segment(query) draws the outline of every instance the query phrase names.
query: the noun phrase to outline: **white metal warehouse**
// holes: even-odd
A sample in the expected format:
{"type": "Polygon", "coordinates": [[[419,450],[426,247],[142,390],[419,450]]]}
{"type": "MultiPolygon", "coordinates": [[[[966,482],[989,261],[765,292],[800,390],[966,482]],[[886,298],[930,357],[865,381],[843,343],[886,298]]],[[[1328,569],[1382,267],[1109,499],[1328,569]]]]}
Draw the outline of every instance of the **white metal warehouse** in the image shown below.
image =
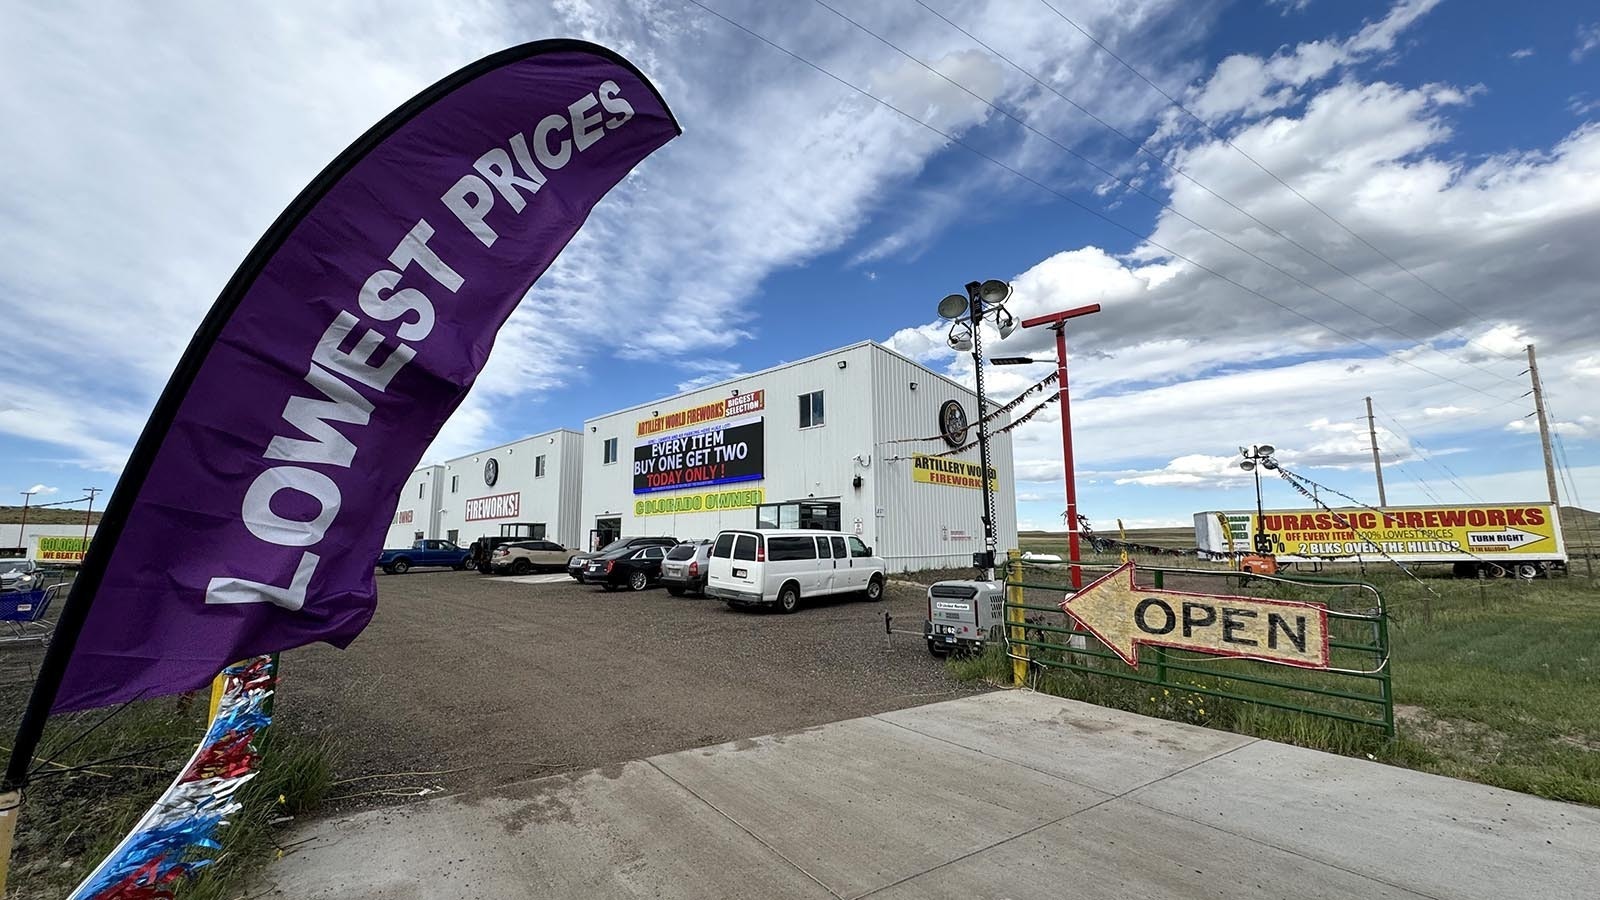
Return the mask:
{"type": "MultiPolygon", "coordinates": [[[[708,538],[725,528],[778,527],[835,528],[860,535],[895,571],[967,566],[983,546],[981,486],[977,446],[945,458],[937,455],[977,440],[975,393],[877,343],[862,343],[586,420],[583,430],[582,518],[587,548],[619,535],[665,534],[684,539],[708,538]]],[[[995,435],[990,444],[999,549],[1017,546],[1011,436],[995,435]]],[[[990,424],[993,431],[1007,423],[1002,415],[990,424]]]]}
{"type": "Polygon", "coordinates": [[[583,545],[587,538],[581,526],[582,438],[577,432],[560,428],[414,471],[402,494],[386,538],[386,547],[408,546],[418,538],[444,538],[464,545],[481,536],[498,534],[501,524],[524,523],[532,526],[532,536],[556,541],[570,547],[583,545]]]}

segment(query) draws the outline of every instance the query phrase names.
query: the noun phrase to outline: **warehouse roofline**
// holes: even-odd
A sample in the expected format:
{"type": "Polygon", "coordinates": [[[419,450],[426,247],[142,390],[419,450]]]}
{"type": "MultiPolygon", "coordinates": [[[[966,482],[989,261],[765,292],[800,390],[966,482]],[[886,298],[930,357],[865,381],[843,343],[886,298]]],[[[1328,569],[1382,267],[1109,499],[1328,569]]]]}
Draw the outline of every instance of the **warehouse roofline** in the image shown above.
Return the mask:
{"type": "Polygon", "coordinates": [[[653,399],[583,419],[586,424],[626,413],[633,413],[644,408],[667,403],[746,380],[771,374],[789,368],[819,361],[849,351],[866,347],[887,354],[915,366],[975,400],[977,395],[973,390],[909,357],[878,342],[869,339],[753,372],[741,374],[691,390],[653,399]]]}
{"type": "Polygon", "coordinates": [[[554,436],[563,433],[572,434],[581,437],[581,432],[568,428],[563,427],[549,430],[529,435],[443,461],[436,465],[444,467],[449,467],[474,457],[502,450],[513,445],[523,443],[543,437],[554,436]]]}

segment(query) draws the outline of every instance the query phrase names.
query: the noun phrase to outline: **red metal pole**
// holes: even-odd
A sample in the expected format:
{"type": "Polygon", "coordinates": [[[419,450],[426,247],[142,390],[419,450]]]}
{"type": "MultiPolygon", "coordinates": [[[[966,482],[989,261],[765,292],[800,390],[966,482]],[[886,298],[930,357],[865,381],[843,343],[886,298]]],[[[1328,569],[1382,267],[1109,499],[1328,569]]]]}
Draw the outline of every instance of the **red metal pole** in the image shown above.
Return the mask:
{"type": "Polygon", "coordinates": [[[1068,380],[1068,361],[1065,334],[1065,321],[1055,324],[1058,365],[1058,397],[1061,422],[1069,547],[1070,575],[1074,589],[1081,588],[1082,582],[1080,546],[1075,481],[1075,469],[1073,453],[1068,380]]]}
{"type": "Polygon", "coordinates": [[[1074,590],[1082,586],[1080,539],[1077,512],[1074,457],[1073,457],[1065,327],[1067,320],[1100,311],[1100,304],[1092,304],[1024,320],[1021,324],[1023,328],[1045,325],[1055,330],[1058,367],[1058,399],[1061,416],[1064,472],[1067,508],[1066,513],[1069,540],[1069,570],[1074,590]]]}

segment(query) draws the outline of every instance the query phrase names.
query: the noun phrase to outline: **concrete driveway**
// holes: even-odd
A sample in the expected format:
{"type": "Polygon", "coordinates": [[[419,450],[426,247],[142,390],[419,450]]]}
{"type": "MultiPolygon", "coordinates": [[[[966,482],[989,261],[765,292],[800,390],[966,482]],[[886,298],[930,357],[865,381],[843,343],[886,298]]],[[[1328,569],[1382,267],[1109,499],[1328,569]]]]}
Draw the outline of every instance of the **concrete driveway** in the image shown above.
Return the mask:
{"type": "Polygon", "coordinates": [[[259,896],[361,900],[380,898],[995,898],[1434,898],[1594,898],[1600,881],[1600,810],[1025,692],[1003,691],[430,801],[309,823],[285,840],[290,853],[269,868],[259,896]]]}

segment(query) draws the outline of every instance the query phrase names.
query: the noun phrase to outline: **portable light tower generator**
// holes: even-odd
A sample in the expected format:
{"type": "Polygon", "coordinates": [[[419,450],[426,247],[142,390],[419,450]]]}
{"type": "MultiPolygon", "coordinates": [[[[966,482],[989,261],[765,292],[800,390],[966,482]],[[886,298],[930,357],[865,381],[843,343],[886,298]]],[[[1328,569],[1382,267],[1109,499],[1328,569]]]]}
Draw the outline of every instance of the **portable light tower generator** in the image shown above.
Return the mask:
{"type": "Polygon", "coordinates": [[[996,581],[952,580],[938,582],[928,588],[928,618],[925,624],[925,634],[930,654],[942,656],[955,652],[981,652],[988,643],[1003,638],[1005,585],[996,581]]]}

